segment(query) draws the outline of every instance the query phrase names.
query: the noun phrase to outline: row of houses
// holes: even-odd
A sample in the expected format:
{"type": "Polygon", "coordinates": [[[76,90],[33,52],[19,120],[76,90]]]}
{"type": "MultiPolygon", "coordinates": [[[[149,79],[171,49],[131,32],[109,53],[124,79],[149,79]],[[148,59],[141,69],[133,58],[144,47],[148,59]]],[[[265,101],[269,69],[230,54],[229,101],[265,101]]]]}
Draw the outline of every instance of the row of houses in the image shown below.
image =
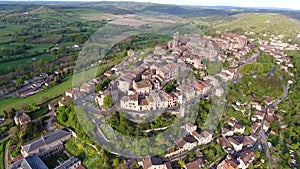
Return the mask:
{"type": "MultiPolygon", "coordinates": [[[[182,138],[176,141],[176,146],[173,148],[168,149],[164,158],[160,157],[151,156],[151,157],[144,158],[138,161],[138,164],[144,169],[173,169],[171,163],[168,159],[173,156],[179,155],[179,154],[190,151],[198,146],[207,144],[211,142],[213,138],[212,139],[212,134],[206,130],[204,130],[200,133],[198,133],[197,128],[198,127],[191,123],[187,123],[185,126],[181,126],[187,131],[187,134],[182,138]]],[[[205,159],[202,157],[197,157],[196,160],[186,163],[184,166],[185,169],[200,169],[204,167],[205,165],[205,159]]]]}
{"type": "MultiPolygon", "coordinates": [[[[157,157],[148,157],[139,161],[138,164],[144,169],[173,169],[171,162],[164,162],[164,159],[157,157]]],[[[199,169],[203,168],[205,163],[203,158],[199,158],[194,161],[188,163],[184,165],[184,169],[199,169]]]]}
{"type": "Polygon", "coordinates": [[[35,94],[40,92],[41,91],[43,86],[44,86],[48,87],[52,85],[54,80],[55,80],[55,83],[60,83],[61,81],[61,76],[62,71],[57,69],[53,75],[49,75],[45,73],[43,73],[30,79],[24,81],[24,85],[27,87],[17,90],[16,94],[18,97],[22,97],[24,98],[35,94]]]}
{"type": "Polygon", "coordinates": [[[193,149],[198,146],[205,145],[211,142],[213,138],[213,137],[212,133],[206,130],[203,130],[199,133],[197,130],[197,126],[189,122],[190,123],[184,124],[186,125],[181,127],[184,128],[188,134],[176,141],[176,145],[175,148],[171,148],[167,150],[167,152],[165,156],[166,158],[174,156],[182,153],[187,151],[191,151],[193,149]]]}
{"type": "MultiPolygon", "coordinates": [[[[187,102],[192,99],[199,97],[208,93],[213,86],[209,83],[204,82],[206,81],[195,80],[194,83],[188,84],[183,84],[176,87],[176,90],[170,93],[168,93],[160,88],[161,89],[157,89],[150,81],[145,80],[138,82],[133,82],[133,90],[128,90],[128,95],[123,96],[120,101],[120,106],[122,109],[129,110],[141,111],[150,110],[154,110],[177,106],[180,104],[187,102]]],[[[157,82],[160,83],[162,82],[157,82]]]]}

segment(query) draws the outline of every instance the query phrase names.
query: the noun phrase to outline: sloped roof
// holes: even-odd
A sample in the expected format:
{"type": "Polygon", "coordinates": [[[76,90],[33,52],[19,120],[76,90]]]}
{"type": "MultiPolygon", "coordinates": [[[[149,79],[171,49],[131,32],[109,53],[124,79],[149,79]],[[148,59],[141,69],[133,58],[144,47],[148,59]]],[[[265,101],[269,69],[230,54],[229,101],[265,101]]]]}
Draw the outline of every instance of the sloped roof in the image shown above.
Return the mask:
{"type": "Polygon", "coordinates": [[[188,169],[201,169],[202,167],[201,166],[203,163],[203,159],[201,158],[199,159],[198,159],[192,162],[186,164],[185,167],[188,169]]]}
{"type": "Polygon", "coordinates": [[[23,159],[21,165],[22,168],[25,169],[48,169],[48,168],[44,163],[37,155],[32,155],[34,156],[29,156],[23,159]]]}
{"type": "Polygon", "coordinates": [[[71,135],[71,133],[68,129],[64,128],[65,129],[55,131],[46,135],[41,137],[41,138],[35,140],[24,144],[22,147],[29,155],[30,153],[30,152],[34,151],[48,145],[50,145],[55,142],[62,139],[63,138],[69,135],[71,135]]]}
{"type": "Polygon", "coordinates": [[[69,158],[68,160],[64,162],[60,165],[54,168],[57,169],[68,169],[72,167],[76,164],[80,162],[80,159],[76,157],[72,156],[74,157],[69,158]]]}

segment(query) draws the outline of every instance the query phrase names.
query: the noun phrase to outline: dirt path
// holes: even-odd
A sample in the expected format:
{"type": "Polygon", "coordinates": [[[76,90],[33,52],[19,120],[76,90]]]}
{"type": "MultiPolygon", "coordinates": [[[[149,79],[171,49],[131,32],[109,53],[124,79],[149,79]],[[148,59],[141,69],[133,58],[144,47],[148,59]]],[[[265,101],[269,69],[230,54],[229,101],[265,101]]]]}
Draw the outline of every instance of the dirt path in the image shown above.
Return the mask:
{"type": "Polygon", "coordinates": [[[8,160],[8,150],[9,146],[8,148],[9,143],[10,142],[8,142],[5,147],[5,154],[4,159],[5,169],[9,169],[10,166],[8,160]]]}

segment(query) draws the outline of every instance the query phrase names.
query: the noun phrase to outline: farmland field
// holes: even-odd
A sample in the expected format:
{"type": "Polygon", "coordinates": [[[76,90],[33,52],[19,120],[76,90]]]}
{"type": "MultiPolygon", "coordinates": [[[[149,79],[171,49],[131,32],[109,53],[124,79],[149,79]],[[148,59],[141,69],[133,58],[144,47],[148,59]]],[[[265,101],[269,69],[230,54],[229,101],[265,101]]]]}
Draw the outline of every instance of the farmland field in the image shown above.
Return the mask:
{"type": "Polygon", "coordinates": [[[39,93],[32,96],[30,96],[26,98],[18,98],[14,97],[6,99],[1,99],[0,102],[0,115],[3,115],[3,110],[5,110],[7,108],[12,108],[12,107],[16,109],[20,108],[21,105],[24,104],[30,105],[34,103],[38,104],[40,103],[42,98],[46,99],[46,98],[50,99],[60,95],[64,93],[64,91],[72,86],[72,77],[70,76],[66,78],[65,78],[63,82],[49,89],[43,91],[39,93]]]}

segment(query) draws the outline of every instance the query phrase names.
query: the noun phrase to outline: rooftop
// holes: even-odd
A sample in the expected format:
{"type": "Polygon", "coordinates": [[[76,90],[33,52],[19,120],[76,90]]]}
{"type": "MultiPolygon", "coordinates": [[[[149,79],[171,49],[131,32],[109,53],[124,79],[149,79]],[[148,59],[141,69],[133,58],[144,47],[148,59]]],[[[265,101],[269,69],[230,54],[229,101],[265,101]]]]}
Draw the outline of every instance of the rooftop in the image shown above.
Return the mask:
{"type": "Polygon", "coordinates": [[[202,158],[201,158],[199,159],[198,159],[192,162],[188,163],[185,165],[186,169],[201,169],[202,167],[203,162],[204,162],[202,158]]]}
{"type": "Polygon", "coordinates": [[[136,86],[137,88],[141,88],[152,87],[152,85],[150,81],[148,80],[141,80],[143,81],[136,82],[136,86]]]}
{"type": "Polygon", "coordinates": [[[25,143],[21,148],[29,154],[34,151],[43,147],[47,145],[51,145],[51,144],[56,142],[69,135],[71,135],[71,133],[68,129],[64,128],[65,129],[55,131],[30,142],[25,143]]]}

